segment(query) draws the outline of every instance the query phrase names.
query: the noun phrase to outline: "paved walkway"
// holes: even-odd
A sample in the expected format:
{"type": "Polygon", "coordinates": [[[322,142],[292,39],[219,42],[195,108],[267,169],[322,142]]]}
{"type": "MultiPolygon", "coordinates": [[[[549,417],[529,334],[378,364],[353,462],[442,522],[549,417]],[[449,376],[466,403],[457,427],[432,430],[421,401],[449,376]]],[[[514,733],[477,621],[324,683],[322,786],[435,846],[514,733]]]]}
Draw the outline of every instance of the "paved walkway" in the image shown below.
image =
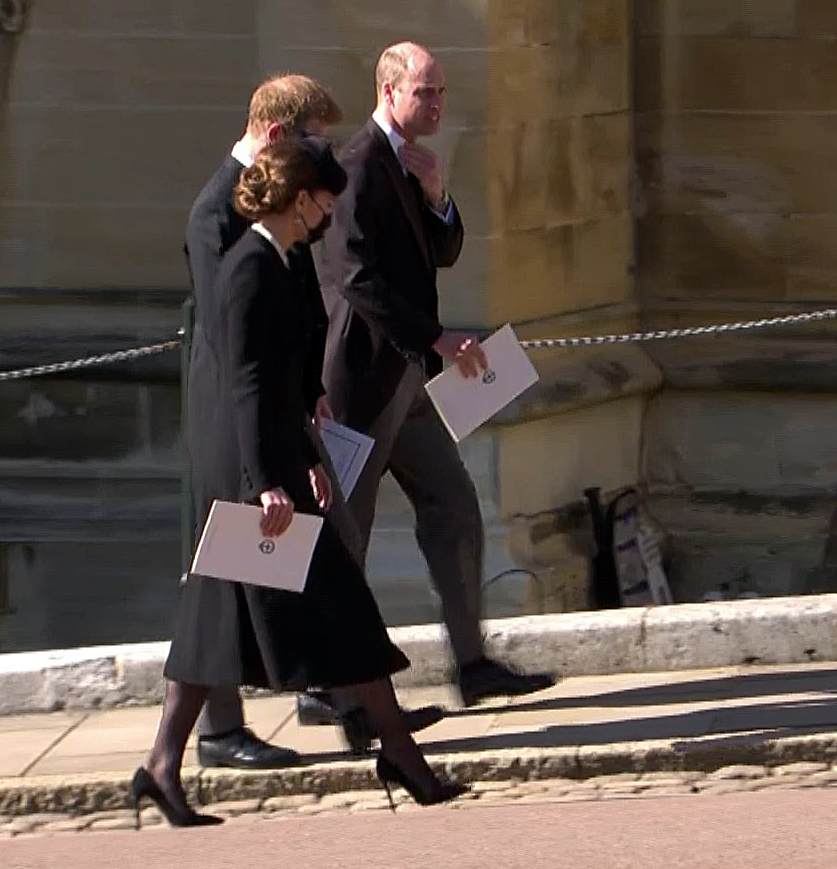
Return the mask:
{"type": "MultiPolygon", "coordinates": [[[[837,663],[756,667],[665,673],[571,678],[536,696],[464,710],[450,688],[411,689],[400,692],[402,703],[409,706],[432,702],[443,704],[449,711],[441,722],[418,735],[430,755],[451,755],[514,750],[588,749],[648,741],[678,746],[736,743],[837,732],[837,663]]],[[[161,710],[157,707],[137,707],[95,711],[72,711],[0,717],[4,749],[0,756],[0,777],[4,786],[46,776],[66,777],[103,773],[128,775],[142,762],[153,738],[161,710]]],[[[338,730],[332,727],[298,727],[292,696],[252,698],[245,705],[250,725],[262,738],[298,749],[313,763],[347,760],[338,730]]],[[[195,766],[194,740],[188,747],[186,767],[195,766]]]]}
{"type": "Polygon", "coordinates": [[[303,867],[310,869],[435,869],[442,866],[458,869],[668,869],[719,869],[833,869],[837,852],[832,791],[783,789],[739,794],[556,804],[547,797],[506,805],[467,801],[449,807],[417,808],[391,815],[386,811],[338,812],[312,817],[267,814],[243,816],[209,829],[171,830],[161,824],[141,833],[104,827],[82,835],[45,832],[18,836],[4,843],[0,832],[0,861],[5,869],[143,869],[160,866],[196,869],[303,867]]]}

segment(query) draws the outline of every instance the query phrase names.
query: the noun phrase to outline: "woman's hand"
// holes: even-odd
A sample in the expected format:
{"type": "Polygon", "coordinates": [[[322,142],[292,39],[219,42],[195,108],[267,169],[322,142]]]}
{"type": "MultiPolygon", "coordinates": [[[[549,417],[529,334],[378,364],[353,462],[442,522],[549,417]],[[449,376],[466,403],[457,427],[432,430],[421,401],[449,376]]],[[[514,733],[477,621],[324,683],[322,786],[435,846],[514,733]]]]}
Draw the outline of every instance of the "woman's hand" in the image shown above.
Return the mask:
{"type": "Polygon", "coordinates": [[[263,511],[260,527],[264,537],[277,537],[284,533],[290,525],[293,518],[294,504],[284,491],[278,487],[261,493],[260,498],[263,511]]]}
{"type": "Polygon", "coordinates": [[[330,479],[322,464],[318,464],[313,468],[309,470],[309,477],[314,495],[320,508],[327,512],[330,508],[332,503],[332,488],[330,479]]]}
{"type": "Polygon", "coordinates": [[[334,416],[329,404],[325,395],[318,397],[315,408],[314,419],[315,426],[318,431],[321,429],[323,419],[334,421],[334,416]]]}

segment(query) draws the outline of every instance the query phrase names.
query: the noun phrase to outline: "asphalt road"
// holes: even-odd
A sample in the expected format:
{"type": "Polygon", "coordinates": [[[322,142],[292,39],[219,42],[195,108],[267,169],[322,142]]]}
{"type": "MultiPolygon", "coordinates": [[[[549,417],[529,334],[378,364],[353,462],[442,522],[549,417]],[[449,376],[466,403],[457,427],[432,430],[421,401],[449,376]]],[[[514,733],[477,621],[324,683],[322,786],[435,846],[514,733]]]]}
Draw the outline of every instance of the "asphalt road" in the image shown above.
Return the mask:
{"type": "Polygon", "coordinates": [[[379,811],[354,814],[336,812],[312,817],[242,816],[210,830],[173,830],[160,826],[137,833],[130,831],[66,833],[22,836],[0,843],[0,866],[4,869],[102,869],[107,866],[122,869],[230,869],[440,869],[509,869],[551,867],[581,869],[670,869],[677,866],[698,869],[835,869],[837,865],[837,789],[773,790],[750,793],[566,803],[519,803],[494,807],[464,802],[460,808],[416,809],[394,815],[379,811]]]}

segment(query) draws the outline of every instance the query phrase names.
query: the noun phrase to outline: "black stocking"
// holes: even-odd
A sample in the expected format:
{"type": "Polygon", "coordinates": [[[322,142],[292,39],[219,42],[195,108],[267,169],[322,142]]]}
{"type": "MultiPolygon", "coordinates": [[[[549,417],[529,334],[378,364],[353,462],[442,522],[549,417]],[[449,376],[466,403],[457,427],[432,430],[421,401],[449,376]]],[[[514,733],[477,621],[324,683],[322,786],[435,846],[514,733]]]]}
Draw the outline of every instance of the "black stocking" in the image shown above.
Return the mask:
{"type": "Polygon", "coordinates": [[[374,729],[379,736],[383,755],[400,769],[426,794],[433,793],[439,786],[439,781],[429,766],[405,722],[390,680],[387,678],[352,686],[352,691],[365,712],[374,729]]]}
{"type": "Polygon", "coordinates": [[[163,711],[154,744],[148,758],[147,769],[166,796],[174,805],[186,806],[186,802],[180,776],[186,744],[208,692],[208,688],[174,681],[168,681],[163,711]]]}

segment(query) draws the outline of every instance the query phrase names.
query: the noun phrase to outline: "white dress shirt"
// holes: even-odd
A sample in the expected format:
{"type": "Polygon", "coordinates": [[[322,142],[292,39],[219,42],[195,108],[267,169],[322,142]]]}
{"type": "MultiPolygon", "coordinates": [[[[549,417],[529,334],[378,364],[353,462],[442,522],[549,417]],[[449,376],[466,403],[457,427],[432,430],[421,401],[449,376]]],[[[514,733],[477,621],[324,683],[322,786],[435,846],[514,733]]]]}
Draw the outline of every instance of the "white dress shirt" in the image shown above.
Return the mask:
{"type": "Polygon", "coordinates": [[[231,156],[239,162],[244,168],[250,167],[253,163],[253,158],[248,148],[244,144],[243,140],[238,140],[234,145],[231,151],[231,156]]]}
{"type": "Polygon", "coordinates": [[[270,242],[278,253],[283,263],[287,269],[290,269],[288,257],[286,252],[268,229],[260,222],[256,222],[249,227],[270,242]]]}
{"type": "MultiPolygon", "coordinates": [[[[384,133],[388,140],[405,175],[409,172],[401,160],[400,149],[407,141],[394,129],[384,116],[383,112],[376,109],[372,116],[374,121],[384,133]]],[[[432,212],[449,225],[453,224],[454,220],[454,208],[452,200],[449,197],[447,204],[443,211],[439,211],[431,205],[429,205],[432,212]]]]}

